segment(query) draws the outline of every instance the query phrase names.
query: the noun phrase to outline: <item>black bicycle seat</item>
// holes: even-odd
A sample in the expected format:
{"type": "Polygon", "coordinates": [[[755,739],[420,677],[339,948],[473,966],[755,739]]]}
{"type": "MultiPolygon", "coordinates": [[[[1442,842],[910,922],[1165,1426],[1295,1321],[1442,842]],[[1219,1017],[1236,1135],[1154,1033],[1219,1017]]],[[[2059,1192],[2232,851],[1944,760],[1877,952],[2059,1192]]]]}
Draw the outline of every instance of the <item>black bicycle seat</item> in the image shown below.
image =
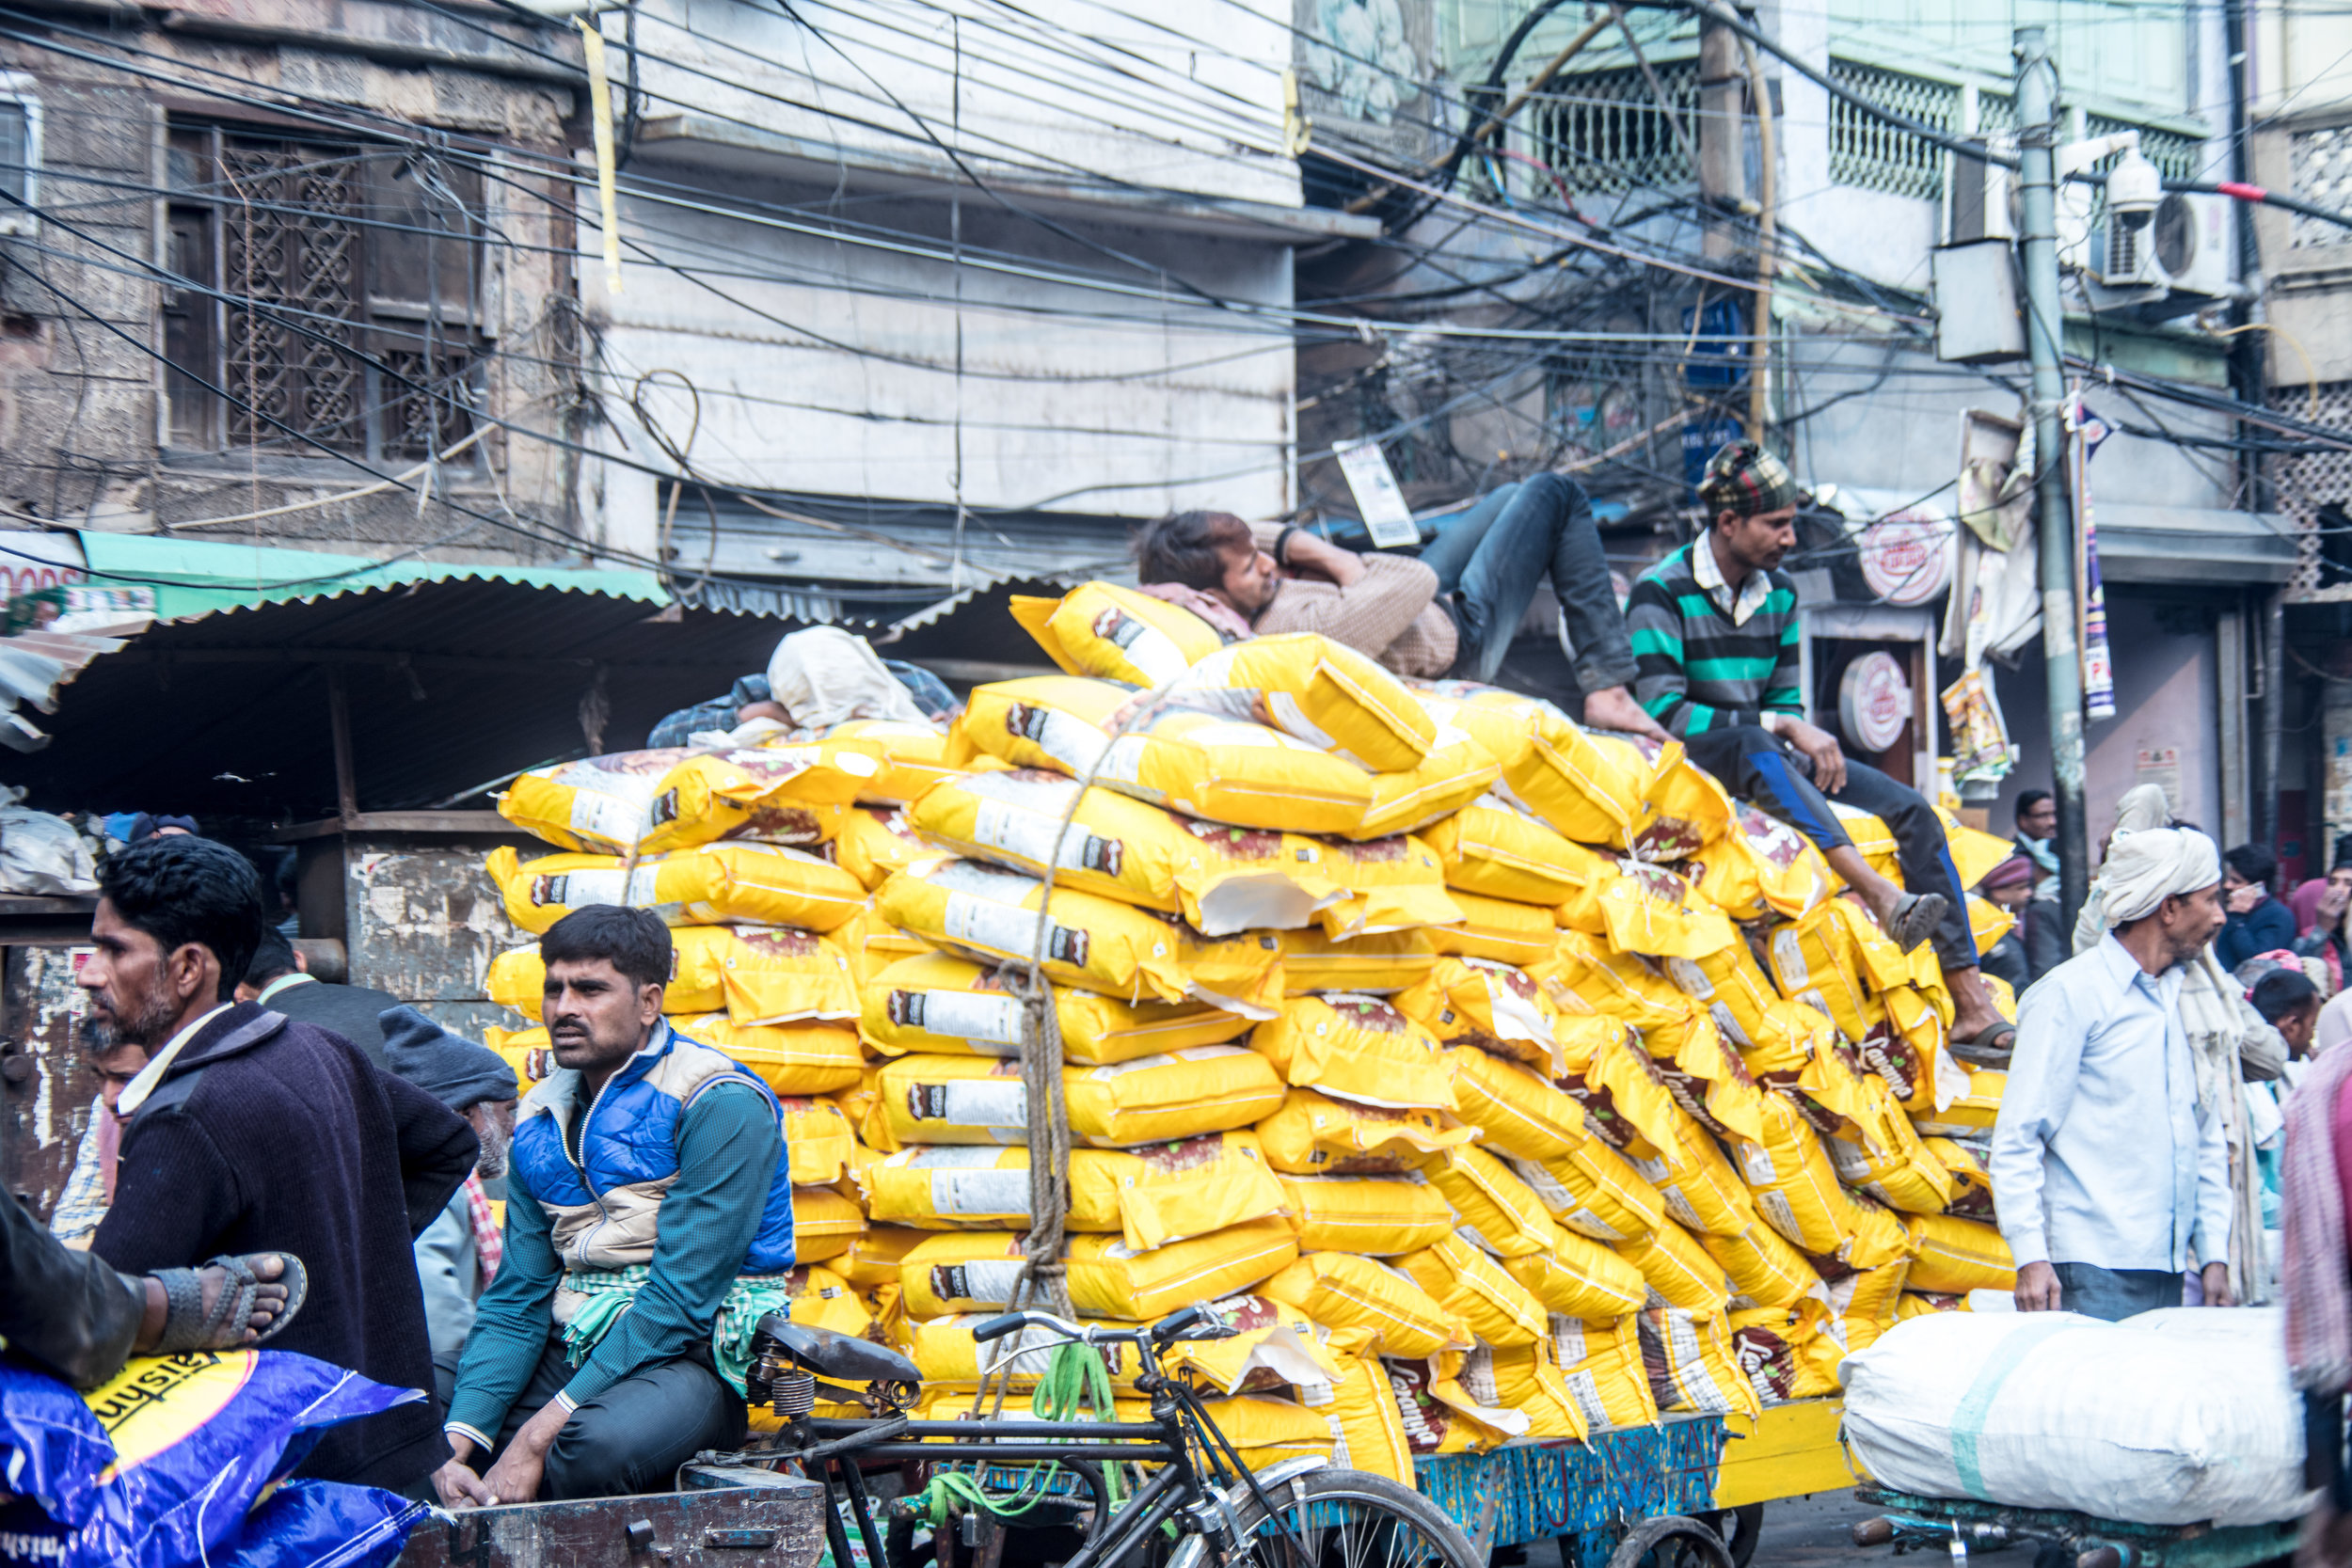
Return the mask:
{"type": "Polygon", "coordinates": [[[920,1373],[914,1364],[899,1353],[864,1338],[828,1329],[794,1323],[784,1313],[771,1313],[760,1319],[755,1334],[772,1340],[783,1358],[826,1381],[850,1385],[876,1382],[920,1383],[920,1373]]]}

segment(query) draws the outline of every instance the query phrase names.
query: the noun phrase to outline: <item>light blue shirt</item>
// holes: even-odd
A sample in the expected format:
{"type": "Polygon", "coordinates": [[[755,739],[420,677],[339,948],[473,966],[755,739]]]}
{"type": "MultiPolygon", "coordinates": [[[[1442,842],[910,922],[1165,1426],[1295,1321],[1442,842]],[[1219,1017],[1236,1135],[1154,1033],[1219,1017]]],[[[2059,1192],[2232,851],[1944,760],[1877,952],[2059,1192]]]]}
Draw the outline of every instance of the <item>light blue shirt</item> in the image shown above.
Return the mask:
{"type": "Polygon", "coordinates": [[[2200,1113],[2194,1057],[2179,1018],[2180,969],[2151,977],[2111,933],[2036,983],[2021,1002],[2016,1045],[1992,1141],[1989,1167],[2000,1228],[2019,1266],[2037,1261],[2087,1263],[2109,1269],[2180,1272],[2192,1264],[2226,1260],[2233,1208],[2221,1108],[2200,1113]]]}

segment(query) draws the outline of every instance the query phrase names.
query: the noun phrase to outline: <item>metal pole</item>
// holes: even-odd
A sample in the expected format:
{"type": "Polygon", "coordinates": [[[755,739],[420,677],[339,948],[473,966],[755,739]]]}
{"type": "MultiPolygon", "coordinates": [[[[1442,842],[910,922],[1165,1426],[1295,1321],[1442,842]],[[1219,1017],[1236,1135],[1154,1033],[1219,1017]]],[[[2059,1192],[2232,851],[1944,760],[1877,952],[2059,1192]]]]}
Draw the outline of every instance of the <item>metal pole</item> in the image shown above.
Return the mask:
{"type": "Polygon", "coordinates": [[[2074,524],[2067,487],[2062,407],[2061,313],[2055,230],[2054,145],[2058,137],[2057,82],[2043,27],[2027,25],[2014,30],[2015,96],[2019,116],[2024,268],[2038,476],[2041,595],[2063,922],[2070,927],[2087,895],[2089,868],[2081,681],[2074,578],[2074,524]]]}

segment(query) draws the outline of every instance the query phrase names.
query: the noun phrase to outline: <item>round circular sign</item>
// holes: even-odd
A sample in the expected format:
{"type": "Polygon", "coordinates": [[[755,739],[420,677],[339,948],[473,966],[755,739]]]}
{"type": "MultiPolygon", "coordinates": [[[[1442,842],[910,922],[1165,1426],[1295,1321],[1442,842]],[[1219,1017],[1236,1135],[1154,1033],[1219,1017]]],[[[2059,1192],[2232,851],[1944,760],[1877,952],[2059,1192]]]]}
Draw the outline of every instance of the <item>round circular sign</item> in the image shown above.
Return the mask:
{"type": "Polygon", "coordinates": [[[1899,661],[1886,652],[1872,652],[1851,661],[1840,681],[1839,705],[1841,726],[1847,737],[1858,751],[1875,755],[1894,747],[1913,715],[1913,693],[1899,661]]]}
{"type": "Polygon", "coordinates": [[[1949,555],[1947,546],[1948,525],[1905,513],[1886,517],[1864,529],[1856,542],[1860,568],[1866,583],[1873,594],[1891,605],[1910,607],[1928,603],[1945,591],[1949,578],[1949,555]]]}

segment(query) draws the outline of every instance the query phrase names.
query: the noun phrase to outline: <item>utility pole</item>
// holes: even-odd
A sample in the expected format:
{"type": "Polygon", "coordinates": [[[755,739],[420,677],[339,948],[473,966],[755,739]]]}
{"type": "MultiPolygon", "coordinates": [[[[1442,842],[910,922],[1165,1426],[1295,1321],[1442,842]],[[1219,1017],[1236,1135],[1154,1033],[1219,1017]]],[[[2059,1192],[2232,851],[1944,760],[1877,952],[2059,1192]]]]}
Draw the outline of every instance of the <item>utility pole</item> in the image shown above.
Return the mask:
{"type": "MultiPolygon", "coordinates": [[[[1702,254],[1710,262],[1724,262],[1740,254],[1735,217],[1746,198],[1744,144],[1744,98],[1747,78],[1737,33],[1710,18],[1702,21],[1699,50],[1699,111],[1697,119],[1697,182],[1703,206],[1704,224],[1702,254]]],[[[1661,112],[1671,114],[1671,106],[1661,104],[1661,112]]]]}
{"type": "Polygon", "coordinates": [[[2063,425],[2062,323],[2055,229],[2054,149],[2058,136],[2056,72],[2042,26],[2014,29],[2015,97],[2020,125],[2020,180],[2026,322],[2038,474],[2040,579],[2063,927],[2071,927],[2087,895],[2089,880],[2082,689],[2074,579],[2075,526],[2068,492],[2063,425]]]}

